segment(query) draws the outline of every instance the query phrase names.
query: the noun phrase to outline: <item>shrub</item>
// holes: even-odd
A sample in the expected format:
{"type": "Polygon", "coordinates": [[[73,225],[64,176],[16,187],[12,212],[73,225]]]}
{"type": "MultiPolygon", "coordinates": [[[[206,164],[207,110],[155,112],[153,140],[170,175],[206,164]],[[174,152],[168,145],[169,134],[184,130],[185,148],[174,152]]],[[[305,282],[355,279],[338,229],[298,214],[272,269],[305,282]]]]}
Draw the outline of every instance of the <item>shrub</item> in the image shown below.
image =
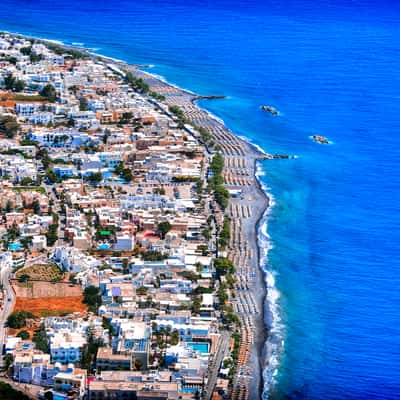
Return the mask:
{"type": "Polygon", "coordinates": [[[17,337],[19,337],[23,340],[28,340],[30,337],[30,333],[26,330],[21,330],[17,335],[17,337]]]}
{"type": "Polygon", "coordinates": [[[35,317],[32,313],[25,311],[14,311],[14,312],[10,314],[7,320],[7,323],[9,327],[16,329],[22,328],[22,327],[26,326],[26,320],[30,318],[34,318],[35,317]]]}
{"type": "Polygon", "coordinates": [[[172,227],[169,221],[163,221],[159,223],[158,224],[158,231],[160,235],[161,238],[164,239],[166,235],[171,229],[172,227]]]}
{"type": "Polygon", "coordinates": [[[13,138],[17,133],[19,129],[19,125],[15,118],[11,116],[1,116],[0,119],[0,132],[4,134],[5,136],[9,138],[13,138]]]}
{"type": "Polygon", "coordinates": [[[84,303],[87,304],[90,311],[97,312],[98,308],[102,303],[102,301],[99,288],[94,286],[88,286],[84,291],[83,296],[84,294],[84,303]]]}
{"type": "Polygon", "coordinates": [[[40,350],[46,353],[50,352],[49,351],[49,346],[44,326],[42,326],[39,330],[34,333],[32,340],[35,344],[36,349],[40,350]]]}
{"type": "Polygon", "coordinates": [[[39,92],[40,96],[44,97],[50,102],[55,102],[57,98],[56,91],[53,85],[49,84],[48,84],[39,92]]]}
{"type": "Polygon", "coordinates": [[[3,400],[16,400],[14,399],[23,400],[30,400],[30,397],[26,395],[22,392],[14,389],[8,384],[4,382],[0,382],[0,398],[3,400]]]}
{"type": "Polygon", "coordinates": [[[220,276],[228,273],[231,274],[235,272],[235,268],[233,263],[232,262],[232,261],[227,258],[218,258],[214,260],[214,266],[218,275],[220,276]]]}

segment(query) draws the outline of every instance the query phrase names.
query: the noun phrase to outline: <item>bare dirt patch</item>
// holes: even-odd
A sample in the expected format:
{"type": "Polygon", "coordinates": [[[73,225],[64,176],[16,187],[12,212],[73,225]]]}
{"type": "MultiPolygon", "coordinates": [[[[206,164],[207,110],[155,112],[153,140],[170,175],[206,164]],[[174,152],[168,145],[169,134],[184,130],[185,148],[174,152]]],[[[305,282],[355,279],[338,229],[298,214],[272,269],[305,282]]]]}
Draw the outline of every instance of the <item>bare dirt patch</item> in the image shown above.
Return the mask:
{"type": "Polygon", "coordinates": [[[41,281],[31,281],[22,283],[17,280],[12,280],[12,284],[16,294],[17,300],[20,298],[28,298],[32,299],[47,298],[47,299],[60,297],[61,298],[82,296],[82,288],[78,285],[74,285],[67,282],[57,282],[57,283],[41,281]]]}
{"type": "Polygon", "coordinates": [[[82,303],[83,299],[82,295],[78,296],[58,297],[36,298],[25,298],[17,297],[14,311],[21,310],[30,312],[38,317],[54,316],[76,312],[83,312],[87,310],[86,305],[82,303]]]}
{"type": "Polygon", "coordinates": [[[21,310],[28,311],[35,315],[37,318],[49,316],[53,316],[67,314],[75,312],[82,312],[87,311],[87,306],[83,303],[82,286],[72,284],[67,282],[55,282],[36,281],[20,282],[17,280],[12,280],[13,288],[16,294],[16,303],[13,311],[21,310]]]}

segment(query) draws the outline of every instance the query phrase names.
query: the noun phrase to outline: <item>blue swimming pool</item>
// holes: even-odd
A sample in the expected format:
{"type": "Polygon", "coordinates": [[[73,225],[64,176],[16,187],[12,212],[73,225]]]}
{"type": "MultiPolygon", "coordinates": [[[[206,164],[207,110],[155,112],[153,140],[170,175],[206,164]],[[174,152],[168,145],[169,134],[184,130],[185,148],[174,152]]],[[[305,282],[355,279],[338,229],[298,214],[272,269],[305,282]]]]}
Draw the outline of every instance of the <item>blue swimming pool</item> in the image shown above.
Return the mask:
{"type": "Polygon", "coordinates": [[[53,393],[53,400],[65,400],[67,399],[66,395],[60,394],[62,393],[53,393]]]}
{"type": "Polygon", "coordinates": [[[108,244],[100,244],[98,247],[99,250],[108,250],[110,247],[110,245],[108,244]]]}
{"type": "Polygon", "coordinates": [[[199,389],[198,388],[184,387],[182,389],[181,387],[181,392],[184,393],[195,393],[199,391],[199,389]]]}
{"type": "Polygon", "coordinates": [[[202,354],[208,354],[209,352],[209,345],[208,343],[200,342],[189,342],[186,344],[194,350],[197,351],[202,354]]]}
{"type": "Polygon", "coordinates": [[[12,251],[17,251],[21,249],[21,244],[19,243],[13,243],[9,245],[9,249],[12,251]]]}

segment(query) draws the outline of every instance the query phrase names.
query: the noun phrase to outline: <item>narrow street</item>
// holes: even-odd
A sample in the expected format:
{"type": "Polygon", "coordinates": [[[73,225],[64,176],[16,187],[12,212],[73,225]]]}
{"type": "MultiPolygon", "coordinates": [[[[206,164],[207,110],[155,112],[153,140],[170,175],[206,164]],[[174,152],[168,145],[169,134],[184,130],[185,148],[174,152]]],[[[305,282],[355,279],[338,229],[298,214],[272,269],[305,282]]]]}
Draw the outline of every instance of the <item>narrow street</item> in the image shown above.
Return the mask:
{"type": "Polygon", "coordinates": [[[222,332],[221,335],[220,341],[218,344],[217,350],[212,359],[209,366],[207,383],[202,396],[203,400],[210,400],[217,381],[218,375],[222,362],[225,357],[229,355],[229,347],[230,335],[226,332],[222,332]]]}
{"type": "Polygon", "coordinates": [[[9,280],[11,272],[11,265],[3,266],[0,272],[0,277],[4,295],[4,302],[2,307],[0,310],[0,338],[1,350],[2,350],[0,358],[0,369],[4,368],[3,367],[3,349],[5,344],[6,334],[6,322],[9,315],[12,311],[14,306],[15,300],[15,296],[9,280]]]}

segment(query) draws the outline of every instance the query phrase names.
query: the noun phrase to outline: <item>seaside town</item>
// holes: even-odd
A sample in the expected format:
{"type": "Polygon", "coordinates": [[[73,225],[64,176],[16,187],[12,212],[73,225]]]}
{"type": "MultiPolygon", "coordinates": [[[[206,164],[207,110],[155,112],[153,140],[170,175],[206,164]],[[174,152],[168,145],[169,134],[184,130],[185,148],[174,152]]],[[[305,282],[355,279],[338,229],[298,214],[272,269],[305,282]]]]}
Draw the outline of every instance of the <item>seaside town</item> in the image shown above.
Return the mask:
{"type": "Polygon", "coordinates": [[[173,86],[131,65],[53,42],[2,33],[0,39],[0,337],[3,345],[0,384],[19,393],[18,398],[66,400],[135,399],[254,399],[259,397],[262,385],[260,351],[265,339],[263,320],[263,300],[265,293],[257,246],[256,227],[267,206],[267,201],[255,177],[256,161],[267,156],[230,132],[222,123],[194,104],[200,97],[173,86]]]}

